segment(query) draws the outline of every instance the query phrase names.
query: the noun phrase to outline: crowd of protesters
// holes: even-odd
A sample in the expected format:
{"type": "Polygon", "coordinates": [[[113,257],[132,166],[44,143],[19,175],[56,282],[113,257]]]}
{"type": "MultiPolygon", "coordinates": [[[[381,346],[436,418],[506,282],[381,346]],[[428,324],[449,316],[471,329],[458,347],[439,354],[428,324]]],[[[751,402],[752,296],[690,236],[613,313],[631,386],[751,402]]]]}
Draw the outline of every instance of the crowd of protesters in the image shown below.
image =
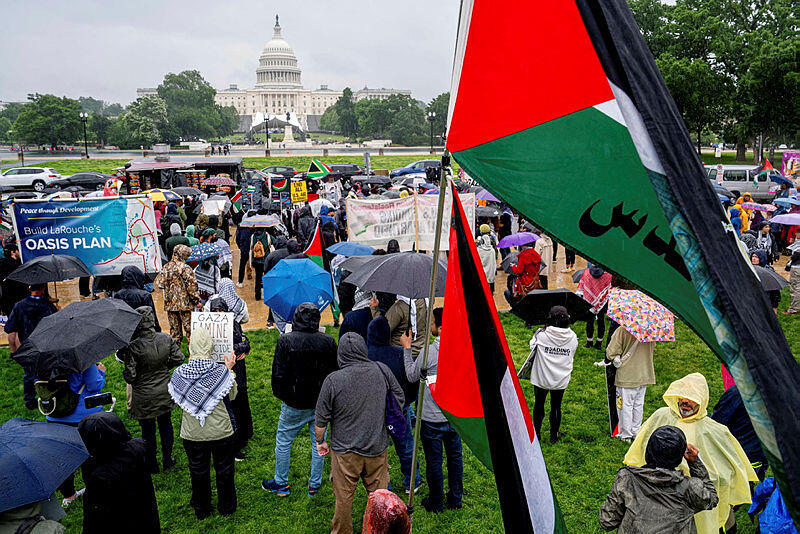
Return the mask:
{"type": "MultiPolygon", "coordinates": [[[[191,480],[190,504],[198,520],[213,514],[211,468],[215,469],[217,512],[224,517],[235,513],[238,504],[235,480],[235,462],[245,460],[248,441],[256,438],[250,406],[246,362],[253,348],[241,325],[250,322],[248,306],[235,289],[254,278],[254,298],[261,301],[263,276],[285,259],[302,258],[319,224],[324,249],[347,238],[344,196],[370,196],[369,188],[333,186],[333,208],[323,204],[316,217],[308,204],[283,215],[280,229],[236,227],[234,238],[239,253],[237,273],[233,270],[230,223],[241,220],[231,209],[213,217],[197,212],[198,198],[157,206],[161,228],[168,230],[161,243],[169,259],[152,284],[137,267],[125,267],[118,280],[93,286],[130,305],[141,317],[130,345],[117,352],[127,387],[126,410],[140,426],[142,439],[134,439],[117,415],[84,406],[83,398],[103,391],[107,373],[102,363],[68,377],[70,390],[78,396],[75,410],[63,416],[47,416],[47,421],[77,427],[91,456],[83,467],[84,489],[76,490],[72,475],[60,486],[64,506],[83,496],[85,532],[100,532],[124,514],[129,531],[158,532],[160,527],[152,476],[175,467],[172,411],[181,408],[180,434],[191,480]],[[233,351],[219,364],[211,359],[213,342],[208,330],[191,328],[191,312],[203,309],[234,314],[233,351]],[[192,245],[216,243],[220,253],[189,265],[192,245]],[[161,332],[151,291],[161,291],[170,333],[161,332]],[[179,348],[186,338],[188,356],[179,348]]],[[[281,406],[275,433],[275,469],[259,485],[279,498],[291,495],[291,451],[297,436],[307,432],[312,465],[303,491],[310,499],[322,492],[325,457],[330,458],[331,490],[335,498],[331,532],[352,533],[352,505],[359,480],[373,496],[389,487],[388,448],[394,446],[406,494],[428,485],[422,505],[429,513],[461,508],[464,495],[461,438],[433,399],[425,377],[436,376],[443,309],[434,307],[429,328],[427,300],[365,290],[342,281],[339,285],[341,318],[338,340],[320,330],[321,310],[311,301],[298,305],[290,322],[270,309],[266,326],[280,330],[272,361],[271,390],[281,406]],[[404,433],[386,432],[388,396],[392,396],[406,422],[404,433]],[[424,478],[413,460],[413,426],[418,424],[425,461],[424,478]],[[424,401],[420,419],[413,413],[420,386],[424,401]],[[427,364],[419,355],[428,343],[427,364]],[[442,467],[447,467],[447,490],[442,467]]],[[[620,438],[631,445],[598,518],[603,529],[624,532],[653,532],[666,520],[672,524],[670,532],[716,532],[720,524],[732,533],[733,507],[750,501],[750,483],[763,479],[768,466],[735,384],[729,387],[710,416],[708,387],[704,376],[693,373],[671,384],[663,397],[666,405],[643,422],[646,387],[655,384],[654,343],[643,343],[613,321],[605,328],[610,289],[618,283],[602,267],[590,264],[577,282],[577,292],[590,306],[585,347],[605,351],[605,363],[620,362],[615,378],[620,438]]],[[[519,372],[534,385],[534,434],[541,436],[548,396],[550,443],[562,439],[562,405],[579,343],[567,309],[556,305],[530,340],[531,355],[519,372]]],[[[533,290],[553,287],[558,243],[540,231],[536,243],[497,250],[498,241],[527,224],[506,207],[498,218],[479,220],[475,230],[478,257],[492,293],[501,260],[515,253],[505,295],[512,305],[533,290]]],[[[57,311],[44,286],[21,287],[6,280],[0,302],[12,355],[44,318],[57,311]]],[[[776,261],[781,241],[765,221],[754,226],[745,208],[733,207],[732,223],[746,234],[753,225],[752,264],[767,266],[776,261]]],[[[29,410],[37,409],[34,369],[24,368],[23,401],[29,410]]],[[[793,314],[800,309],[794,298],[800,286],[800,253],[795,252],[786,268],[792,270],[793,314]]],[[[13,243],[0,261],[0,274],[7,275],[20,263],[13,243]]],[[[392,239],[376,255],[401,252],[398,242],[392,239]]],[[[324,253],[324,269],[336,271],[337,257],[324,253]]],[[[566,273],[574,269],[575,253],[567,249],[566,273]]],[[[267,212],[261,207],[250,205],[250,214],[267,212]]]]}

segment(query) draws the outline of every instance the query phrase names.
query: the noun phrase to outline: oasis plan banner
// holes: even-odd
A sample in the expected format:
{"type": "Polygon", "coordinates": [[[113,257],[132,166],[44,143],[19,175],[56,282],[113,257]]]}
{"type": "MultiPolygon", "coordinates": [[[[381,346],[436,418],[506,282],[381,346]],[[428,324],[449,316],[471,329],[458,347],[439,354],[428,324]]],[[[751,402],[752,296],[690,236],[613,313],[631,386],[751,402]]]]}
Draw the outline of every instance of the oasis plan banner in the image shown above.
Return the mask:
{"type": "Polygon", "coordinates": [[[80,200],[18,201],[12,205],[14,226],[23,262],[39,256],[54,254],[70,255],[81,259],[95,276],[118,275],[125,266],[134,265],[146,273],[155,273],[161,270],[161,259],[158,244],[152,200],[145,196],[84,199],[80,200]]]}

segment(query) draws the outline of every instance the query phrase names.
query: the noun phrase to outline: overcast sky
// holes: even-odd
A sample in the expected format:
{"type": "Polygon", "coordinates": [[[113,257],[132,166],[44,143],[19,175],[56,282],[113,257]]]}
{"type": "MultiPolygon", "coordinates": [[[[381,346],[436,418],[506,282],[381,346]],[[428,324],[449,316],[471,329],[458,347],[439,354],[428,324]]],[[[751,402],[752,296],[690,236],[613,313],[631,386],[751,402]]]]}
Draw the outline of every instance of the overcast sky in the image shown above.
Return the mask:
{"type": "Polygon", "coordinates": [[[426,101],[449,88],[458,12],[458,0],[280,0],[164,1],[148,0],[78,0],[64,1],[42,0],[7,6],[0,36],[0,101],[24,101],[28,93],[49,93],[68,97],[89,96],[126,105],[136,98],[136,87],[156,87],[167,73],[196,68],[216,89],[225,88],[232,82],[243,88],[253,87],[260,52],[272,35],[275,15],[280,15],[283,36],[293,47],[301,68],[303,86],[310,89],[326,83],[332,88],[389,87],[411,89],[413,97],[426,101]]]}

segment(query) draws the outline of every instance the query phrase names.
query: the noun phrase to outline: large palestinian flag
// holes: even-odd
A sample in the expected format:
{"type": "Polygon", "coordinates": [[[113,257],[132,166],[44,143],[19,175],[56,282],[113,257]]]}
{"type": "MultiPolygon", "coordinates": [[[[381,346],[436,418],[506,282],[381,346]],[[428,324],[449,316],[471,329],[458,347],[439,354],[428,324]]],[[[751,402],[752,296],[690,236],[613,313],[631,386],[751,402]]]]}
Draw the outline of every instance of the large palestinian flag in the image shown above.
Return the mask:
{"type": "MultiPolygon", "coordinates": [[[[317,222],[312,240],[303,252],[306,256],[320,267],[324,268],[323,250],[324,246],[322,238],[320,222],[317,222]]],[[[340,314],[340,310],[338,304],[338,289],[331,272],[331,280],[333,291],[333,299],[331,303],[331,312],[336,320],[340,314]]]]}
{"type": "Polygon", "coordinates": [[[494,473],[506,532],[523,533],[542,533],[567,532],[552,490],[539,443],[485,276],[465,213],[457,193],[453,187],[453,226],[450,232],[449,253],[442,328],[438,358],[437,379],[430,387],[434,400],[476,456],[494,473]]]}
{"type": "Polygon", "coordinates": [[[447,148],[468,174],[561,242],[636,285],[680,316],[712,349],[735,377],[758,435],[795,517],[800,495],[800,372],[779,324],[755,276],[740,253],[736,239],[697,156],[680,115],[624,0],[555,0],[551,2],[462,0],[448,120],[447,148]],[[491,117],[484,113],[488,101],[491,105],[491,117]]]}

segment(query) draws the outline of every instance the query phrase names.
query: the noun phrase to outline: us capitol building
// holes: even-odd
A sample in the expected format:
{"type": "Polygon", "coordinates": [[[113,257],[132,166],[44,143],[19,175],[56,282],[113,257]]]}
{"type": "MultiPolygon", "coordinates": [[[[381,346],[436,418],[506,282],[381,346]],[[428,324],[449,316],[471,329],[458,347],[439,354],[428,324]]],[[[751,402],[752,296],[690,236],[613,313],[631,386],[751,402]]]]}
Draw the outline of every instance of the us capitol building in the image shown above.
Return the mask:
{"type": "MultiPolygon", "coordinates": [[[[292,125],[305,131],[314,131],[319,129],[319,120],[326,109],[335,104],[342,95],[342,91],[330,90],[326,84],[315,90],[306,89],[302,86],[300,69],[293,49],[283,37],[277,15],[273,37],[265,46],[259,58],[259,64],[256,70],[256,83],[253,88],[240,89],[235,85],[217,91],[215,102],[222,106],[234,106],[240,116],[240,128],[247,130],[264,122],[264,113],[269,117],[271,129],[273,120],[284,122],[288,114],[292,125]]],[[[365,87],[354,92],[354,100],[370,99],[384,99],[393,94],[411,95],[410,90],[382,89],[369,89],[365,87]]]]}

